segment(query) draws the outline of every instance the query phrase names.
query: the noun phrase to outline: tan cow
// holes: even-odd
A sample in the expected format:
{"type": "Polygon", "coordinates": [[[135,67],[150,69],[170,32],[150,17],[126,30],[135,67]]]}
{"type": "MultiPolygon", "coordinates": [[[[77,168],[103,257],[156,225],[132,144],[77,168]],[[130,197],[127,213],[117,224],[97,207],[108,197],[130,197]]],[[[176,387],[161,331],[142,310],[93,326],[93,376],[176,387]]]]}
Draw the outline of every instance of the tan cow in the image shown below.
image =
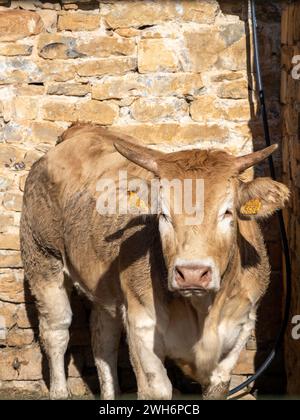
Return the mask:
{"type": "MultiPolygon", "coordinates": [[[[100,382],[102,399],[113,399],[119,392],[117,373],[117,355],[121,329],[126,328],[131,360],[138,384],[138,398],[143,399],[172,399],[172,387],[164,366],[165,357],[173,359],[184,372],[197,380],[202,385],[205,397],[213,399],[226,397],[233,368],[255,324],[257,305],[268,287],[270,269],[264,241],[256,219],[266,217],[283,207],[289,195],[288,189],[282,184],[267,178],[259,178],[247,183],[242,180],[243,172],[264,159],[275,150],[276,146],[238,158],[222,151],[210,150],[192,150],[166,154],[139,146],[100,127],[79,125],[71,128],[64,134],[61,143],[33,165],[26,183],[21,224],[21,244],[25,273],[37,302],[39,313],[41,339],[49,360],[51,376],[50,398],[68,398],[64,364],[64,356],[68,343],[72,315],[69,302],[69,283],[76,283],[94,302],[91,320],[92,345],[100,382]],[[109,200],[113,191],[129,195],[137,192],[120,190],[120,171],[126,171],[129,180],[147,181],[147,185],[155,179],[159,181],[156,212],[145,215],[141,210],[143,200],[140,196],[129,213],[102,214],[99,210],[99,180],[111,179],[118,187],[107,192],[109,200]],[[204,180],[203,220],[198,224],[189,224],[191,213],[174,211],[174,202],[183,200],[175,188],[169,195],[162,180],[204,180]]],[[[192,200],[198,199],[193,192],[192,200]]]]}

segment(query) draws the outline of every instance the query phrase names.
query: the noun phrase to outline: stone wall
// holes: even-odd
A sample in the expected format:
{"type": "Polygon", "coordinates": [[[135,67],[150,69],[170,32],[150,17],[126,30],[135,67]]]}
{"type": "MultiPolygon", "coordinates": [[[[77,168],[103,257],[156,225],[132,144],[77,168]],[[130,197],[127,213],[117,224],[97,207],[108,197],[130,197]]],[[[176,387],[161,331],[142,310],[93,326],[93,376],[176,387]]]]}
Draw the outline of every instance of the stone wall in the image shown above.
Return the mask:
{"type": "MultiPolygon", "coordinates": [[[[256,148],[263,147],[263,134],[253,88],[252,56],[249,47],[246,1],[213,0],[99,1],[0,1],[0,322],[0,389],[36,391],[39,395],[47,392],[45,362],[37,340],[37,320],[34,305],[24,278],[20,259],[18,230],[25,179],[32,164],[50,148],[54,146],[58,136],[74,121],[94,122],[107,126],[115,126],[122,132],[133,135],[140,141],[168,150],[190,146],[225,148],[236,155],[251,152],[254,140],[256,148]]],[[[280,142],[279,99],[280,73],[280,1],[258,2],[259,33],[264,76],[266,83],[270,121],[273,139],[280,142]]],[[[257,335],[250,340],[237,368],[235,382],[254,372],[257,363],[256,344],[257,338],[262,355],[270,347],[280,320],[280,312],[274,314],[272,308],[280,302],[280,290],[281,252],[276,231],[269,222],[266,229],[270,256],[274,263],[272,287],[262,307],[257,335]]],[[[75,316],[68,355],[69,386],[74,395],[80,395],[95,387],[95,377],[87,329],[88,305],[81,297],[74,295],[73,302],[75,316]]],[[[121,383],[128,392],[134,385],[128,374],[130,368],[125,356],[120,359],[121,383]]],[[[282,366],[278,365],[274,375],[282,374],[282,366]]],[[[267,167],[261,166],[260,173],[267,167]]]]}
{"type": "MultiPolygon", "coordinates": [[[[282,80],[281,99],[283,106],[283,161],[284,177],[292,192],[290,203],[286,216],[291,253],[292,263],[292,299],[291,318],[296,315],[300,315],[300,163],[300,120],[299,116],[300,106],[300,72],[296,71],[297,79],[293,78],[293,66],[292,61],[294,56],[300,56],[300,29],[299,25],[300,13],[300,5],[299,1],[293,1],[283,10],[282,25],[282,80]]],[[[288,390],[291,395],[300,395],[300,340],[296,340],[292,338],[291,328],[289,327],[286,342],[286,359],[288,383],[288,390]]]]}

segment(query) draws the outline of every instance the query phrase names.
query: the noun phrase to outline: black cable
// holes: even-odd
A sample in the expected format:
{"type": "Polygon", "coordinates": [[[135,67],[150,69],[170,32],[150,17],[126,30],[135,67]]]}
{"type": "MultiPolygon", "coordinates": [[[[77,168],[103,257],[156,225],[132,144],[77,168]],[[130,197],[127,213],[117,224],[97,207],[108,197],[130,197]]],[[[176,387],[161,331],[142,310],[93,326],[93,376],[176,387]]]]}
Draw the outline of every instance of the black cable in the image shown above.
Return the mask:
{"type": "MultiPolygon", "coordinates": [[[[282,346],[289,322],[291,303],[292,288],[291,269],[291,263],[288,240],[284,220],[282,211],[278,212],[278,217],[281,239],[285,258],[286,280],[286,301],[282,323],[273,348],[265,361],[256,372],[256,373],[240,385],[229,392],[229,396],[231,396],[242,390],[258,379],[268,368],[278,353],[282,346]]],[[[270,146],[271,142],[270,135],[265,97],[260,65],[258,39],[257,34],[257,25],[255,0],[250,0],[251,6],[252,27],[253,31],[254,57],[256,69],[258,89],[263,122],[266,146],[270,146]]],[[[274,161],[271,155],[269,158],[270,176],[276,181],[276,175],[274,161]]]]}

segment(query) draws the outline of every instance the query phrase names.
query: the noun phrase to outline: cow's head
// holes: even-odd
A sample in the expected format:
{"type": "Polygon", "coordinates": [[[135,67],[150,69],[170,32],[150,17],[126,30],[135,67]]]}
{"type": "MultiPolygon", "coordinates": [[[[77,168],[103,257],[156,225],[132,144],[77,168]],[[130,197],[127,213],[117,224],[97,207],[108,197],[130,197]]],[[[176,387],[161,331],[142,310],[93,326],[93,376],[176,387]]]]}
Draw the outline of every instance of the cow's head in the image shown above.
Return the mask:
{"type": "MultiPolygon", "coordinates": [[[[223,151],[209,150],[190,150],[166,154],[139,146],[126,141],[117,141],[114,146],[124,157],[154,174],[160,181],[159,227],[164,257],[168,271],[168,286],[171,291],[177,291],[185,296],[201,295],[211,291],[219,291],[222,278],[228,267],[231,256],[237,242],[237,224],[238,218],[265,218],[271,215],[277,210],[283,208],[289,194],[288,188],[282,184],[267,178],[258,178],[249,182],[242,182],[242,175],[244,171],[265,159],[276,149],[276,145],[242,157],[235,157],[223,151]],[[177,203],[183,200],[183,194],[179,194],[178,190],[171,189],[171,199],[167,198],[163,180],[179,180],[183,183],[188,178],[194,184],[197,179],[203,180],[203,219],[194,218],[200,222],[191,225],[191,214],[186,212],[184,203],[181,214],[174,210],[177,203]]],[[[197,188],[195,183],[192,194],[193,206],[195,204],[197,188]]]]}

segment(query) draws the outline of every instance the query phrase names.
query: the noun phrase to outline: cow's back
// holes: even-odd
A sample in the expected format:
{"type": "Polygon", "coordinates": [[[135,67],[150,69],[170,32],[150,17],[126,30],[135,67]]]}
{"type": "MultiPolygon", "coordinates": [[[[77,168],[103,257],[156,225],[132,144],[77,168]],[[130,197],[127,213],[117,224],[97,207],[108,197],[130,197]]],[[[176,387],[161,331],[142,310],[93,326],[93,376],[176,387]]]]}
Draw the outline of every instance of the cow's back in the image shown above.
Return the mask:
{"type": "Polygon", "coordinates": [[[115,150],[113,143],[114,137],[107,134],[106,130],[99,127],[80,126],[69,129],[63,137],[61,142],[44,157],[34,165],[26,183],[23,214],[24,225],[32,227],[41,244],[47,243],[61,259],[74,280],[79,283],[92,295],[115,294],[117,290],[107,290],[106,283],[110,283],[110,288],[114,289],[112,279],[118,277],[120,248],[124,243],[134,256],[135,249],[141,249],[141,243],[146,252],[148,246],[143,233],[147,222],[143,218],[130,215],[110,214],[101,214],[97,209],[97,200],[99,196],[97,189],[98,182],[105,179],[110,179],[118,183],[119,171],[127,171],[129,177],[150,177],[147,172],[130,163],[115,150]]]}

